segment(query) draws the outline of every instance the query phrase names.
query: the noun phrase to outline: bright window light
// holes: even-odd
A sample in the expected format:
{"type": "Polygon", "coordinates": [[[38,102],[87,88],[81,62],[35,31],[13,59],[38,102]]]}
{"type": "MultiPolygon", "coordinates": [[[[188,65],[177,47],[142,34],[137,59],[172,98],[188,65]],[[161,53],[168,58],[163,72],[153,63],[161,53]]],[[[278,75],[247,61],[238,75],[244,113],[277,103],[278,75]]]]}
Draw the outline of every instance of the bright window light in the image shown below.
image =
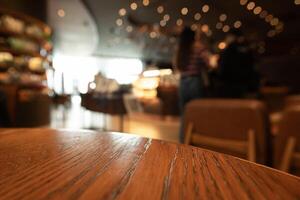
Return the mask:
{"type": "Polygon", "coordinates": [[[140,59],[126,59],[120,58],[118,59],[109,59],[106,64],[105,69],[105,74],[107,78],[115,79],[119,84],[130,84],[134,82],[142,72],[143,70],[143,65],[140,59]]]}
{"type": "Polygon", "coordinates": [[[62,85],[64,85],[64,92],[70,94],[74,93],[77,90],[82,93],[86,93],[88,89],[88,84],[93,81],[96,74],[100,72],[106,76],[107,78],[114,79],[120,84],[130,84],[137,80],[139,76],[143,70],[143,65],[140,59],[136,59],[114,58],[106,58],[86,56],[68,56],[59,54],[55,54],[53,60],[53,64],[55,69],[54,82],[54,90],[59,93],[63,92],[62,91],[62,85]],[[62,84],[62,76],[64,80],[64,84],[62,84]]]}

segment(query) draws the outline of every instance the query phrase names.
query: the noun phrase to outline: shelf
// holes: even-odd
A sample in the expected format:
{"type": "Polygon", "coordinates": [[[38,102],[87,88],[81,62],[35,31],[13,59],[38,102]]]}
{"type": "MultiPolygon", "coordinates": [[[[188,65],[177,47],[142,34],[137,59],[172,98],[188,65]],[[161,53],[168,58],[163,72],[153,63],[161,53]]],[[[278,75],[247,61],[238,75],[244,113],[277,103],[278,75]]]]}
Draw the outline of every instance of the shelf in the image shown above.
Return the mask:
{"type": "Polygon", "coordinates": [[[14,50],[16,49],[6,48],[0,47],[0,52],[7,52],[12,54],[16,56],[23,56],[38,57],[46,59],[46,57],[41,55],[37,52],[33,52],[21,50],[14,50]]]}
{"type": "Polygon", "coordinates": [[[31,40],[33,42],[37,43],[41,46],[45,44],[47,42],[49,42],[45,39],[40,38],[33,36],[29,35],[25,33],[18,33],[8,30],[1,28],[0,29],[0,35],[8,37],[11,36],[19,38],[31,40]]]}

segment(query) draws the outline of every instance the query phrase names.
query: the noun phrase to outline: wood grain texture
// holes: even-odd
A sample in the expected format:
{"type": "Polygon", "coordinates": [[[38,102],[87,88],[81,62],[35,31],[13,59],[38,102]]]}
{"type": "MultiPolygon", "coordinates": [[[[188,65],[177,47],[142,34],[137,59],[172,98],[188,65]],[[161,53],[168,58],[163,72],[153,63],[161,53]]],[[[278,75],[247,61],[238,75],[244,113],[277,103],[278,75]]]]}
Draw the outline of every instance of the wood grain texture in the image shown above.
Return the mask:
{"type": "Polygon", "coordinates": [[[249,162],[229,156],[193,147],[121,134],[111,133],[101,133],[85,131],[63,131],[44,129],[1,129],[0,134],[0,199],[300,199],[300,179],[296,177],[249,162]]]}

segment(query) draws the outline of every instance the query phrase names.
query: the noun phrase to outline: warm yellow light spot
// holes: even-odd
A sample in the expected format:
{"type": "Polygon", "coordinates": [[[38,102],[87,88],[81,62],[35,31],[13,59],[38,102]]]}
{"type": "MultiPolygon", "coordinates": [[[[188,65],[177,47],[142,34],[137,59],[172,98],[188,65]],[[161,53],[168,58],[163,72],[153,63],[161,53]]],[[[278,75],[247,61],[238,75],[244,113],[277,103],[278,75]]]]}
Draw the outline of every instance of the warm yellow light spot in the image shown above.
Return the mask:
{"type": "Polygon", "coordinates": [[[130,4],[130,8],[133,10],[136,10],[138,7],[137,3],[134,2],[130,4]]]}
{"type": "Polygon", "coordinates": [[[165,20],[161,20],[160,22],[160,26],[165,27],[167,23],[166,22],[165,20]]]}
{"type": "Polygon", "coordinates": [[[255,3],[253,2],[249,2],[247,6],[248,11],[249,10],[253,10],[255,6],[255,3]]]}
{"type": "Polygon", "coordinates": [[[121,19],[117,19],[116,22],[117,26],[122,26],[123,24],[123,20],[121,19]]]}
{"type": "Polygon", "coordinates": [[[119,11],[119,15],[121,16],[125,16],[127,12],[125,8],[121,8],[119,11]]]}
{"type": "Polygon", "coordinates": [[[223,25],[223,23],[219,22],[216,24],[216,29],[222,29],[223,25]]]}
{"type": "Polygon", "coordinates": [[[222,22],[226,21],[227,17],[227,15],[225,14],[221,14],[219,18],[220,21],[222,22]]]}
{"type": "Polygon", "coordinates": [[[242,22],[241,21],[237,21],[234,23],[234,27],[238,29],[239,28],[242,26],[242,22]]]}
{"type": "Polygon", "coordinates": [[[276,31],[274,30],[270,30],[267,34],[268,37],[274,37],[276,35],[276,31]]]}
{"type": "Polygon", "coordinates": [[[222,30],[224,30],[222,31],[226,33],[229,32],[230,28],[229,25],[225,25],[222,30]]]}
{"type": "Polygon", "coordinates": [[[202,32],[207,33],[209,30],[209,26],[207,24],[203,24],[205,25],[202,25],[201,30],[202,32]]]}
{"type": "Polygon", "coordinates": [[[296,0],[293,2],[297,5],[300,5],[300,0],[296,0]]]}
{"type": "Polygon", "coordinates": [[[164,7],[162,5],[157,7],[157,12],[161,14],[162,13],[164,12],[164,7]]]}
{"type": "Polygon", "coordinates": [[[143,5],[145,6],[149,6],[150,2],[149,0],[143,0],[143,5]]]}
{"type": "Polygon", "coordinates": [[[196,13],[194,16],[194,19],[197,21],[199,21],[201,18],[202,17],[200,13],[196,13]]]}
{"type": "Polygon", "coordinates": [[[57,15],[62,18],[65,17],[66,14],[64,9],[60,9],[57,11],[57,15]]]}
{"type": "Polygon", "coordinates": [[[163,18],[164,21],[169,21],[170,19],[170,15],[169,14],[165,14],[163,18]]]}
{"type": "Polygon", "coordinates": [[[264,10],[264,12],[263,10],[260,14],[260,18],[266,18],[268,14],[268,12],[264,10]]]}
{"type": "Polygon", "coordinates": [[[221,42],[218,44],[218,48],[221,50],[224,50],[226,47],[227,46],[225,42],[221,42]]]}
{"type": "Polygon", "coordinates": [[[153,32],[150,32],[149,36],[151,37],[149,38],[153,38],[152,39],[157,37],[157,33],[155,31],[151,31],[153,32]]]}
{"type": "Polygon", "coordinates": [[[181,9],[181,14],[183,15],[187,15],[189,10],[187,9],[189,8],[185,7],[181,9]]]}
{"type": "Polygon", "coordinates": [[[183,24],[183,20],[182,19],[178,19],[176,22],[177,26],[182,26],[183,24]]]}
{"type": "Polygon", "coordinates": [[[245,5],[247,4],[248,0],[240,0],[240,4],[244,6],[245,5]]]}
{"type": "Polygon", "coordinates": [[[277,18],[273,18],[270,23],[272,26],[277,26],[279,22],[279,19],[277,18]]]}
{"type": "Polygon", "coordinates": [[[269,23],[269,21],[270,23],[273,18],[274,18],[273,15],[269,14],[265,19],[265,21],[269,23]]]}
{"type": "Polygon", "coordinates": [[[196,24],[192,24],[191,28],[194,32],[195,31],[198,29],[198,25],[196,24]]]}
{"type": "Polygon", "coordinates": [[[209,11],[210,8],[207,4],[203,6],[202,9],[203,12],[206,13],[209,11]]]}
{"type": "Polygon", "coordinates": [[[255,15],[259,15],[262,11],[262,8],[259,6],[255,8],[253,12],[254,12],[255,15]]]}
{"type": "Polygon", "coordinates": [[[129,33],[133,31],[133,27],[131,26],[127,26],[126,29],[127,32],[129,33]]]}

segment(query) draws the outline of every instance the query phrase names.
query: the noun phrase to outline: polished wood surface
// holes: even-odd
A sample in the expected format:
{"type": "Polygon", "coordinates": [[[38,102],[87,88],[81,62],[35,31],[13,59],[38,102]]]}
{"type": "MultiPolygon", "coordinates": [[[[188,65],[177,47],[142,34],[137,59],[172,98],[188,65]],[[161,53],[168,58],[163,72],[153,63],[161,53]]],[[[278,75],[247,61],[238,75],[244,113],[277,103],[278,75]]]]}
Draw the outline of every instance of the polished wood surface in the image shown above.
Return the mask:
{"type": "Polygon", "coordinates": [[[300,179],[296,177],[246,161],[229,156],[193,147],[121,134],[113,133],[101,133],[86,131],[63,131],[44,129],[1,129],[0,134],[0,199],[300,199],[300,179]]]}

